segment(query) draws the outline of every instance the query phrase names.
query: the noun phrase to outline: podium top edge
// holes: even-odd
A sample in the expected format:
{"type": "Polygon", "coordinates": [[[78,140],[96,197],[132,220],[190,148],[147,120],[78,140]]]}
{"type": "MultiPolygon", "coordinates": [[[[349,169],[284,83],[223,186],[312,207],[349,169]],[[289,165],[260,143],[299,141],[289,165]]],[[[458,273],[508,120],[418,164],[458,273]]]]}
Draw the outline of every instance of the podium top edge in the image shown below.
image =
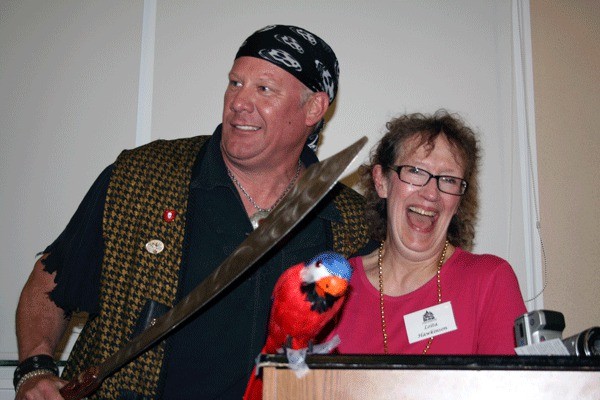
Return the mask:
{"type": "MultiPolygon", "coordinates": [[[[421,355],[307,355],[306,363],[310,369],[442,369],[465,370],[533,370],[600,371],[600,356],[583,357],[571,356],[464,356],[450,355],[446,356],[432,355],[425,356],[421,355]]],[[[286,368],[288,363],[285,355],[261,354],[257,361],[258,367],[271,367],[286,368]]]]}

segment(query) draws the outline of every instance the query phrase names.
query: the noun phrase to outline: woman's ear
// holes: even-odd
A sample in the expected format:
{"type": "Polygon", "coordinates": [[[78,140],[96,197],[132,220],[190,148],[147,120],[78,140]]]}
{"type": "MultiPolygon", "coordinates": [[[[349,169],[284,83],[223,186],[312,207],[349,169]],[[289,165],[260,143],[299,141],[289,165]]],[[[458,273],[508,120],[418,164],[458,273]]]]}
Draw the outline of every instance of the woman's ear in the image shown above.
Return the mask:
{"type": "Polygon", "coordinates": [[[372,171],[372,175],[376,191],[381,198],[388,198],[388,186],[389,182],[388,181],[387,176],[384,172],[383,167],[378,164],[373,167],[372,171]]]}

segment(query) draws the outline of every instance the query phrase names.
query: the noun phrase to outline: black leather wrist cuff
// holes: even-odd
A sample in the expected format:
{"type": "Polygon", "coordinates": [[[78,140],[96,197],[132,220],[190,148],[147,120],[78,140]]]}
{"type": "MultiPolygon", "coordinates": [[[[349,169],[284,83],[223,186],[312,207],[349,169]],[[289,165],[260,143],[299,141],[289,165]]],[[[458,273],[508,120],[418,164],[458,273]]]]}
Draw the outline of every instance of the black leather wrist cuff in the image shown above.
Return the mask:
{"type": "Polygon", "coordinates": [[[25,375],[37,370],[47,370],[53,372],[57,377],[59,374],[58,367],[55,361],[51,356],[42,354],[30,357],[26,359],[17,366],[14,373],[13,383],[16,389],[17,386],[20,381],[25,375]]]}

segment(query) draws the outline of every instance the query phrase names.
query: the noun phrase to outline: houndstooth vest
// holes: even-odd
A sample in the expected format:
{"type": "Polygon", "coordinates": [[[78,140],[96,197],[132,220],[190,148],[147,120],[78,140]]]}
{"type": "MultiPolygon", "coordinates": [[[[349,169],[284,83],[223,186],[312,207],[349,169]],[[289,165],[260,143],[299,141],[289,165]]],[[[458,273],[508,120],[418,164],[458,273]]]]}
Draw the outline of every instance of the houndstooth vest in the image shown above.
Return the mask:
{"type": "MultiPolygon", "coordinates": [[[[191,171],[200,148],[209,136],[199,136],[191,138],[167,141],[159,140],[132,150],[124,151],[117,159],[108,189],[103,220],[104,250],[98,315],[87,322],[71,353],[63,374],[63,379],[69,379],[91,366],[99,364],[131,339],[148,300],[172,307],[176,298],[183,245],[191,171]],[[158,254],[151,254],[144,246],[152,238],[164,241],[164,250],[158,254]],[[177,210],[178,214],[171,223],[163,220],[163,212],[168,209],[177,210]]],[[[156,399],[164,353],[164,343],[160,343],[144,353],[103,382],[99,389],[89,398],[94,399],[156,399]]],[[[367,243],[367,228],[363,210],[363,199],[359,194],[343,185],[337,185],[334,203],[343,218],[343,222],[332,222],[334,250],[348,257],[367,243]]]]}

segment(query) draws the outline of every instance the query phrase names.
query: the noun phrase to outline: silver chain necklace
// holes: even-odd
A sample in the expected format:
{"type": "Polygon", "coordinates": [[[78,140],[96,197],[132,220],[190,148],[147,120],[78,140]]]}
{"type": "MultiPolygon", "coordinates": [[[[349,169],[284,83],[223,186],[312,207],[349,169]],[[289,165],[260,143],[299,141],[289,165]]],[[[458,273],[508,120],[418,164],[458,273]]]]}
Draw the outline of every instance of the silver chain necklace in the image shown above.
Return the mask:
{"type": "Polygon", "coordinates": [[[256,208],[257,212],[250,216],[250,221],[253,227],[253,229],[257,229],[261,221],[266,218],[269,214],[279,203],[287,194],[291,189],[294,185],[299,175],[301,168],[301,162],[302,161],[298,160],[298,164],[296,169],[295,174],[283,192],[270,208],[264,208],[260,207],[245,189],[241,184],[234,176],[228,167],[226,167],[228,175],[231,179],[241,191],[254,207],[256,208]]]}

